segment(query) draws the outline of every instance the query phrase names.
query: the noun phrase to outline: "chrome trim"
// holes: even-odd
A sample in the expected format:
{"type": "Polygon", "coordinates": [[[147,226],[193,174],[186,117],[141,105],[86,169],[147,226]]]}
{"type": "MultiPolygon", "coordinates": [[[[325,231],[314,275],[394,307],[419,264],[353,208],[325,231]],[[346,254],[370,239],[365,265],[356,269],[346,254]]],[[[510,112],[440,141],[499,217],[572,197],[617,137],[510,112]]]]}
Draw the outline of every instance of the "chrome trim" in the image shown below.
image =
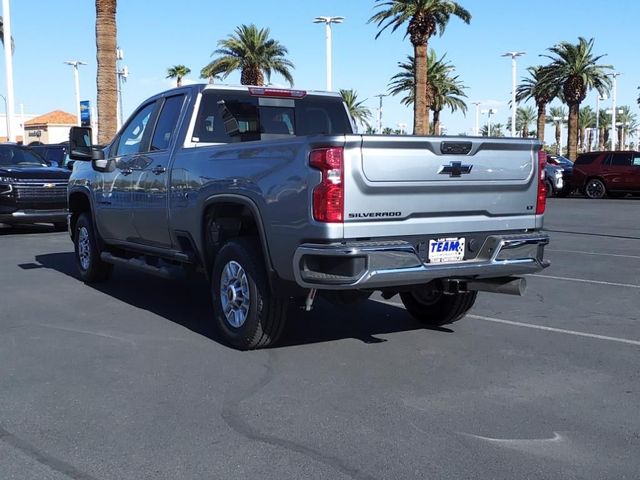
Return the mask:
{"type": "Polygon", "coordinates": [[[549,237],[544,234],[520,234],[518,235],[492,235],[488,236],[475,259],[452,263],[422,263],[413,244],[403,241],[381,242],[357,242],[342,244],[319,245],[315,244],[303,244],[296,250],[293,260],[295,281],[303,288],[310,288],[340,290],[390,287],[425,283],[431,280],[442,278],[467,278],[480,279],[510,276],[538,272],[550,265],[543,258],[544,248],[549,242],[549,237]],[[366,265],[363,272],[356,278],[337,277],[308,281],[312,274],[305,276],[301,268],[301,261],[304,255],[314,255],[338,257],[365,257],[366,265]],[[509,258],[499,258],[503,252],[509,258]]]}

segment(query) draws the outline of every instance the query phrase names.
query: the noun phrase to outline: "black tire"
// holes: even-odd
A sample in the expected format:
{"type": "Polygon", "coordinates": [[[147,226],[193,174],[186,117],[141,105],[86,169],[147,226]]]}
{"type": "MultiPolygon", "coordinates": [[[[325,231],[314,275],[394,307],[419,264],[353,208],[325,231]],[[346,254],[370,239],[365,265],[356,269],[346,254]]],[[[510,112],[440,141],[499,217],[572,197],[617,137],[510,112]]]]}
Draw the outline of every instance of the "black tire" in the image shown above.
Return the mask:
{"type": "Polygon", "coordinates": [[[287,298],[274,295],[271,291],[260,247],[256,240],[249,238],[236,238],[226,243],[217,254],[212,270],[211,287],[216,325],[225,342],[238,349],[245,350],[267,347],[277,343],[284,329],[289,302],[287,298]],[[239,266],[243,272],[232,273],[239,266]],[[225,304],[229,312],[229,318],[225,312],[225,304]],[[235,277],[233,285],[228,280],[235,277]]]}
{"type": "Polygon", "coordinates": [[[432,290],[426,288],[400,293],[401,299],[407,311],[418,321],[428,326],[436,327],[452,323],[459,320],[471,309],[475,302],[477,296],[477,292],[466,292],[454,294],[446,294],[439,290],[432,290]]]}
{"type": "Polygon", "coordinates": [[[75,257],[80,277],[85,283],[99,283],[108,280],[111,275],[114,266],[101,260],[100,255],[101,251],[98,245],[97,238],[92,219],[88,213],[82,213],[79,217],[75,225],[74,233],[75,257]]]}
{"type": "Polygon", "coordinates": [[[585,196],[592,199],[600,199],[604,198],[607,192],[604,183],[600,179],[596,178],[590,178],[586,183],[584,189],[585,196]]]}

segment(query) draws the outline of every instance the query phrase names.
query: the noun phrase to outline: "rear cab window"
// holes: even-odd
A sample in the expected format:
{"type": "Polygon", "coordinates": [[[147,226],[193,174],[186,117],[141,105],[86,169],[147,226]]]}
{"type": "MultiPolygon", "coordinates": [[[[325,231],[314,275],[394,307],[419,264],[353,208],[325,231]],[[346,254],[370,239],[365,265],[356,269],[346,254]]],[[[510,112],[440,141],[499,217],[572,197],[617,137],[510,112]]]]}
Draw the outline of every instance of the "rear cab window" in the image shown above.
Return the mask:
{"type": "Polygon", "coordinates": [[[607,165],[614,166],[632,166],[632,154],[629,152],[617,152],[611,154],[607,163],[607,165]]]}
{"type": "Polygon", "coordinates": [[[284,137],[323,134],[347,134],[352,133],[351,123],[340,97],[333,97],[309,95],[302,98],[275,98],[249,95],[249,92],[237,91],[203,90],[191,141],[197,143],[226,143],[284,137]],[[223,115],[225,111],[231,114],[237,122],[237,134],[228,135],[224,123],[229,115],[223,115]]]}
{"type": "Polygon", "coordinates": [[[598,153],[585,153],[587,154],[582,154],[578,156],[576,160],[574,165],[583,165],[592,164],[596,158],[601,154],[598,153]]]}

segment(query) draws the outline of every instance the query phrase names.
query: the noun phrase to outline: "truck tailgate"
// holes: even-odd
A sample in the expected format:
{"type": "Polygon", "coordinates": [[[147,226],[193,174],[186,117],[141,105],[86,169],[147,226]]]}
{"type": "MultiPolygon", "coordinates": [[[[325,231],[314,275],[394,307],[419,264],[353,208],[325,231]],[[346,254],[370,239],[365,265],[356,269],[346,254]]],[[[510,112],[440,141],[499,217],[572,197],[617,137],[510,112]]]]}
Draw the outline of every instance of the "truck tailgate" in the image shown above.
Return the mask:
{"type": "Polygon", "coordinates": [[[541,218],[535,216],[537,192],[537,153],[541,145],[537,140],[464,137],[353,136],[347,136],[345,148],[345,238],[352,238],[490,231],[521,230],[541,227],[541,218]]]}

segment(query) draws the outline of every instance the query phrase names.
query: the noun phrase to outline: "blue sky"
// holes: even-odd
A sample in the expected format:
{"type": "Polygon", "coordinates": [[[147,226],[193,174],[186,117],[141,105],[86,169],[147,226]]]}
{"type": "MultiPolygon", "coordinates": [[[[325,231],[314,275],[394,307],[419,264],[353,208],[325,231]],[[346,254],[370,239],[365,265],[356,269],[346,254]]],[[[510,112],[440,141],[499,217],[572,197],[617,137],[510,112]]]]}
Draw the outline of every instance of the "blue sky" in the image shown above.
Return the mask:
{"type": "MultiPolygon", "coordinates": [[[[294,71],[295,87],[305,89],[323,89],[325,85],[324,27],[311,22],[317,15],[340,15],[346,17],[345,24],[334,26],[334,88],[354,88],[376,115],[377,101],[373,96],[386,91],[390,77],[397,72],[397,63],[413,52],[404,31],[386,32],[375,41],[376,27],[366,22],[373,12],[374,0],[245,0],[240,3],[216,0],[154,1],[120,0],[118,7],[118,42],[124,53],[130,76],[122,91],[125,116],[145,98],[173,85],[165,77],[167,67],[185,63],[193,72],[186,78],[197,81],[201,67],[208,63],[219,39],[224,38],[238,25],[252,23],[271,29],[271,35],[289,48],[289,57],[296,67],[294,71]]],[[[470,26],[452,18],[443,37],[434,37],[429,45],[440,55],[445,54],[467,87],[469,111],[466,116],[443,112],[443,122],[449,134],[469,133],[475,124],[474,100],[499,110],[494,120],[505,124],[510,114],[511,62],[499,55],[508,50],[521,50],[528,53],[518,61],[518,79],[528,66],[545,62],[539,55],[559,41],[576,41],[578,37],[595,38],[595,53],[608,55],[603,59],[624,74],[618,78],[618,105],[627,104],[637,113],[636,100],[640,83],[640,60],[637,55],[637,22],[640,17],[640,2],[633,0],[539,0],[533,3],[510,0],[458,0],[472,15],[470,26]]],[[[58,108],[75,114],[72,68],[62,62],[78,58],[89,63],[80,69],[81,97],[96,104],[95,11],[93,0],[11,0],[12,30],[16,45],[14,64],[16,112],[23,103],[25,113],[41,114],[58,108]]],[[[412,110],[399,104],[400,97],[387,97],[384,104],[384,125],[396,128],[398,123],[412,124],[412,110]]],[[[0,93],[6,93],[4,70],[0,76],[0,93]]],[[[595,106],[595,94],[591,93],[584,104],[595,106]]],[[[226,82],[239,83],[239,75],[231,75],[226,82]]],[[[283,79],[276,75],[271,82],[283,84],[283,79]]]]}

